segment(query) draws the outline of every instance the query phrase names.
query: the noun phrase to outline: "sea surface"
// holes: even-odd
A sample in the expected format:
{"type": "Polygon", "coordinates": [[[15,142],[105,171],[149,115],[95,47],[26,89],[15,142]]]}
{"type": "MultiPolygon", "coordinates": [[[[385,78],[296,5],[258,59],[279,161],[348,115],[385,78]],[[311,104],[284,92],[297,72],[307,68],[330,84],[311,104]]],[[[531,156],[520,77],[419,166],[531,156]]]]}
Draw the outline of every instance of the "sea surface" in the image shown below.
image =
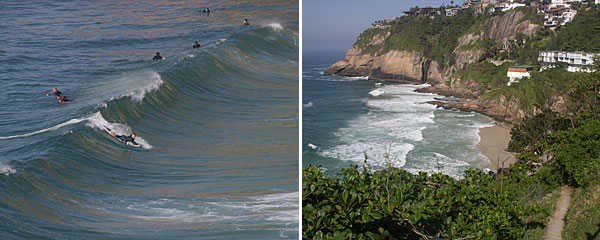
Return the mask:
{"type": "Polygon", "coordinates": [[[443,173],[456,178],[462,177],[465,170],[469,168],[492,168],[490,162],[481,152],[477,145],[480,139],[478,134],[479,128],[493,125],[493,119],[477,113],[439,109],[425,102],[436,100],[450,101],[454,98],[413,91],[428,85],[414,85],[370,80],[366,77],[351,77],[323,75],[323,71],[332,64],[344,58],[345,52],[341,51],[303,52],[302,130],[303,134],[302,145],[303,165],[321,165],[330,176],[338,173],[341,168],[357,165],[362,171],[365,161],[369,170],[378,170],[390,166],[404,169],[413,173],[423,171],[431,173],[443,173]]]}
{"type": "Polygon", "coordinates": [[[297,239],[299,219],[298,201],[299,133],[298,101],[299,41],[298,1],[160,1],[11,1],[0,4],[0,201],[0,239],[297,239]],[[104,124],[120,134],[136,133],[141,149],[126,146],[103,130],[104,124]],[[61,105],[50,95],[54,86],[73,101],[61,105]],[[157,50],[167,60],[151,61],[157,50]],[[192,50],[195,40],[205,46],[192,50]],[[252,25],[241,25],[245,17],[252,25]],[[207,7],[211,9],[210,15],[201,11],[207,7]]]}

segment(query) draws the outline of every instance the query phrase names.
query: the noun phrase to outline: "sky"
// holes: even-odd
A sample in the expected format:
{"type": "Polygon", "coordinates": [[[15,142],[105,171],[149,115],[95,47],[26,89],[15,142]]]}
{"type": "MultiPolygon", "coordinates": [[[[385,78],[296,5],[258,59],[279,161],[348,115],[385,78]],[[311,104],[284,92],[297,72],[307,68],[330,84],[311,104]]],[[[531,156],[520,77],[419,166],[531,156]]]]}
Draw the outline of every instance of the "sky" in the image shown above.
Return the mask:
{"type": "MultiPolygon", "coordinates": [[[[403,0],[302,0],[302,45],[303,51],[311,52],[328,51],[347,51],[356,40],[359,34],[371,26],[374,21],[387,19],[402,16],[404,11],[408,11],[411,7],[418,6],[422,7],[427,6],[437,7],[443,4],[450,4],[450,0],[415,0],[411,1],[403,0]]],[[[454,0],[455,4],[462,4],[463,0],[454,0]]]]}

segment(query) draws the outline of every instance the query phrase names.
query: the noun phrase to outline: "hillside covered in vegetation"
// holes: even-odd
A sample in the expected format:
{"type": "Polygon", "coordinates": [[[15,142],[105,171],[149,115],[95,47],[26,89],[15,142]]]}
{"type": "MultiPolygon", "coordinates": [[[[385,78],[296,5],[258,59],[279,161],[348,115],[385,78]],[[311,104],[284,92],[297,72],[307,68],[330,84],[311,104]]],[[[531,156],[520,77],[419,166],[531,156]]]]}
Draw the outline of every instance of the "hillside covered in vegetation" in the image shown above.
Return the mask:
{"type": "Polygon", "coordinates": [[[553,31],[543,27],[543,18],[534,7],[521,7],[510,11],[493,14],[476,14],[470,10],[463,10],[451,17],[442,15],[432,18],[425,16],[405,17],[379,22],[359,35],[357,40],[344,59],[331,66],[325,73],[352,76],[368,76],[373,79],[380,79],[414,83],[429,83],[432,87],[422,91],[468,98],[474,101],[454,103],[448,106],[471,111],[477,111],[496,118],[511,121],[517,121],[541,110],[538,106],[550,104],[554,111],[564,111],[562,105],[567,92],[563,82],[569,82],[574,74],[557,71],[551,73],[539,72],[538,56],[540,51],[573,51],[600,52],[600,10],[598,5],[580,5],[575,19],[553,31]],[[511,86],[507,86],[506,70],[513,65],[536,65],[531,77],[511,86]]]}

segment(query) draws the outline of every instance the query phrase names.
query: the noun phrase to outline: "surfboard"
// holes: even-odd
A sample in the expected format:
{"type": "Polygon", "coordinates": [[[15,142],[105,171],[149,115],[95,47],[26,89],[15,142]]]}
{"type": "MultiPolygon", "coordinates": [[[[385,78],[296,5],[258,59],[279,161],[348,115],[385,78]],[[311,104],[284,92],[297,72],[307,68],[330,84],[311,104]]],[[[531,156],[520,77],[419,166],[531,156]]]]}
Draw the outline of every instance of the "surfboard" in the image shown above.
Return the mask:
{"type": "Polygon", "coordinates": [[[111,133],[111,129],[106,126],[104,126],[105,130],[112,136],[114,137],[121,142],[123,142],[128,146],[140,148],[142,146],[139,144],[133,144],[133,143],[128,141],[124,141],[121,139],[116,137],[116,135],[114,135],[111,133]]]}

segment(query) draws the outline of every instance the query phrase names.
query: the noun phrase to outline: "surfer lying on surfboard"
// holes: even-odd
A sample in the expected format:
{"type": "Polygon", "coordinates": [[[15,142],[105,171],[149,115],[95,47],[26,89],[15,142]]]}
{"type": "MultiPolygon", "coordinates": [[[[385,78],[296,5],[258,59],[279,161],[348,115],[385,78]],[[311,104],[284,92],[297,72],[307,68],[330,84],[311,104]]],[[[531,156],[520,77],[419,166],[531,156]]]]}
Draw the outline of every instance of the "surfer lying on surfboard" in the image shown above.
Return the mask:
{"type": "Polygon", "coordinates": [[[67,96],[62,96],[62,94],[57,88],[53,88],[53,93],[51,94],[45,94],[48,96],[52,95],[56,97],[59,103],[65,103],[71,100],[66,97],[67,96]]]}
{"type": "Polygon", "coordinates": [[[139,144],[135,142],[136,135],[137,134],[133,133],[129,136],[123,135],[118,135],[112,130],[106,126],[104,126],[111,135],[119,139],[124,142],[128,145],[136,146],[140,146],[139,144]]]}

